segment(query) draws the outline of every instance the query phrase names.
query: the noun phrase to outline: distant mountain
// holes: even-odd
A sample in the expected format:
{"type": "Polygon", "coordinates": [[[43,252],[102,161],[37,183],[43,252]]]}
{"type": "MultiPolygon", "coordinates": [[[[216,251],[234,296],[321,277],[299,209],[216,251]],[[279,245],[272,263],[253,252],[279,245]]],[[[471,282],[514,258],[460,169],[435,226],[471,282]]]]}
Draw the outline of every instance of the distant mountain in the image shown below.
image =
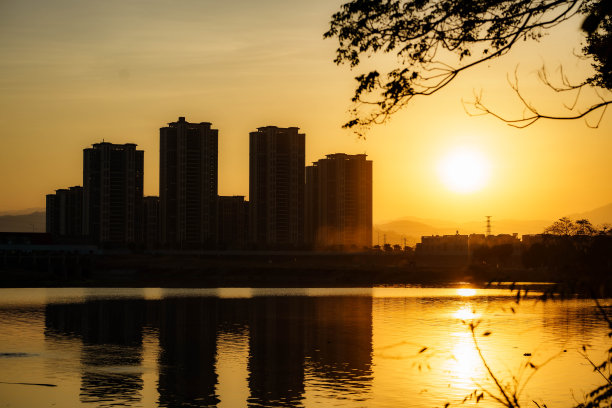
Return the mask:
{"type": "Polygon", "coordinates": [[[38,211],[27,214],[17,215],[0,215],[0,232],[45,232],[46,226],[46,217],[44,211],[38,211]]]}
{"type": "MultiPolygon", "coordinates": [[[[432,219],[423,219],[415,217],[405,217],[399,219],[375,225],[373,229],[373,244],[386,243],[403,245],[405,239],[407,244],[412,246],[421,241],[421,236],[454,234],[458,232],[461,234],[486,233],[486,222],[484,218],[479,221],[457,223],[452,221],[432,219]]],[[[492,234],[509,234],[516,233],[520,235],[542,233],[544,229],[552,224],[556,220],[515,220],[503,219],[499,220],[491,218],[492,234]]],[[[567,215],[571,219],[589,219],[596,227],[605,224],[612,224],[612,203],[586,212],[567,215]]]]}
{"type": "Polygon", "coordinates": [[[373,226],[373,244],[378,244],[382,245],[385,243],[398,244],[403,245],[406,238],[406,245],[413,246],[420,241],[422,235],[443,234],[447,233],[447,230],[434,227],[411,217],[408,217],[373,226]]]}
{"type": "Polygon", "coordinates": [[[29,208],[20,210],[4,211],[0,211],[0,216],[11,215],[27,215],[38,212],[45,212],[45,208],[41,208],[36,207],[32,208],[29,208]]]}
{"type": "Polygon", "coordinates": [[[592,210],[587,212],[574,214],[567,216],[571,219],[577,220],[578,219],[588,219],[593,224],[597,226],[604,224],[612,224],[612,203],[606,205],[592,210]]]}

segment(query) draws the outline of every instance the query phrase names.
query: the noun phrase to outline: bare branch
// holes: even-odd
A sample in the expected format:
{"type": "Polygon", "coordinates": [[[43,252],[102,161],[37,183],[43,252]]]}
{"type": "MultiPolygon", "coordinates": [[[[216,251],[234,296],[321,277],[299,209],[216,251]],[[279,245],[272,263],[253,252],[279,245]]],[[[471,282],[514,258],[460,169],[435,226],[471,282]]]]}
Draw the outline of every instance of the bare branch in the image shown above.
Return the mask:
{"type": "Polygon", "coordinates": [[[516,403],[515,405],[516,397],[511,399],[504,387],[499,381],[488,364],[477,341],[475,330],[475,326],[472,324],[470,324],[470,328],[474,345],[482,362],[490,377],[492,379],[501,395],[503,400],[505,401],[505,405],[509,408],[517,408],[520,406],[516,403]]]}
{"type": "Polygon", "coordinates": [[[514,80],[508,79],[509,85],[523,106],[525,110],[522,117],[518,118],[509,118],[495,112],[484,104],[482,94],[475,96],[474,101],[464,105],[472,105],[475,109],[477,113],[471,112],[466,109],[467,113],[472,116],[490,115],[506,123],[511,126],[519,128],[524,128],[529,126],[541,119],[558,120],[574,120],[584,118],[592,112],[600,111],[600,115],[596,123],[592,125],[586,122],[586,125],[591,128],[596,128],[600,125],[608,105],[612,104],[612,99],[606,99],[600,94],[596,88],[592,88],[591,85],[585,82],[578,85],[571,84],[561,67],[560,70],[561,79],[563,86],[554,85],[551,81],[546,71],[545,67],[538,71],[538,76],[543,83],[548,87],[558,93],[575,91],[576,95],[573,104],[569,106],[564,104],[564,107],[568,110],[568,114],[549,114],[543,113],[525,98],[521,92],[519,84],[518,65],[514,73],[514,80]],[[587,88],[593,89],[600,100],[599,102],[590,104],[578,111],[577,108],[582,91],[587,88]]]}

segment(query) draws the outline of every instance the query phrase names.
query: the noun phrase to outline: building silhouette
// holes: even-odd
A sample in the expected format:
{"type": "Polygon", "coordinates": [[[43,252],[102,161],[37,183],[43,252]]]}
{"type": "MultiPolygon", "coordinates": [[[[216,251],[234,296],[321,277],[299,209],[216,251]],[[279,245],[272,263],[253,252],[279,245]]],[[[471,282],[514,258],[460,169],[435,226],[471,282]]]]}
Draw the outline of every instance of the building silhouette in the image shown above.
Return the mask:
{"type": "Polygon", "coordinates": [[[216,221],[218,173],[218,130],[211,128],[211,123],[206,122],[198,123],[187,122],[184,117],[179,117],[178,121],[169,123],[167,127],[160,128],[160,232],[161,244],[168,247],[187,248],[198,248],[216,245],[217,225],[216,221]]]}
{"type": "Polygon", "coordinates": [[[244,196],[218,196],[218,221],[219,231],[218,233],[219,243],[222,248],[233,249],[244,249],[247,243],[248,233],[248,201],[245,201],[244,196]]]}
{"type": "Polygon", "coordinates": [[[353,247],[362,248],[371,246],[372,236],[372,160],[367,160],[365,154],[350,155],[342,153],[328,154],[325,159],[321,159],[306,168],[306,232],[307,242],[317,247],[353,247]]]}
{"type": "Polygon", "coordinates": [[[78,238],[82,236],[83,230],[83,188],[80,186],[74,186],[67,189],[59,189],[53,194],[46,195],[46,232],[53,234],[55,237],[78,238]]]}
{"type": "Polygon", "coordinates": [[[249,191],[250,209],[250,233],[251,241],[261,247],[298,247],[304,244],[304,179],[305,157],[305,134],[299,132],[298,127],[281,128],[273,126],[267,126],[250,133],[249,191]]]}
{"type": "Polygon", "coordinates": [[[122,244],[140,242],[142,233],[141,222],[143,190],[143,173],[144,151],[136,149],[136,144],[114,144],[105,142],[95,144],[90,148],[84,149],[83,174],[83,234],[93,242],[122,244]]]}
{"type": "Polygon", "coordinates": [[[143,213],[142,217],[143,225],[143,242],[147,248],[152,248],[157,247],[159,243],[159,196],[147,196],[143,198],[143,213]]]}

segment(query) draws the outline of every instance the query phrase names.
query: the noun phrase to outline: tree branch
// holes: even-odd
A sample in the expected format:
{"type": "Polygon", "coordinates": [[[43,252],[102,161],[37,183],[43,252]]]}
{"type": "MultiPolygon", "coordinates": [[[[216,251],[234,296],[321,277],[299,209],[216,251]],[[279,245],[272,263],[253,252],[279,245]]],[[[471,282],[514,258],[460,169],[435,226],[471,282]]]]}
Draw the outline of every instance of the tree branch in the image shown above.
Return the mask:
{"type": "Polygon", "coordinates": [[[602,111],[595,125],[590,125],[587,121],[587,127],[596,128],[600,125],[608,105],[612,104],[612,99],[606,99],[597,92],[600,102],[588,105],[580,111],[576,111],[578,100],[581,95],[582,90],[587,87],[591,88],[591,86],[587,81],[578,85],[572,85],[561,69],[561,74],[563,86],[555,86],[549,80],[544,68],[540,71],[539,76],[543,83],[554,91],[559,93],[573,91],[577,91],[576,98],[571,106],[564,105],[569,112],[565,115],[550,114],[542,113],[531,103],[527,101],[520,91],[517,71],[517,67],[514,74],[514,81],[508,80],[510,86],[528,113],[524,114],[521,118],[509,118],[494,111],[485,105],[483,101],[482,94],[474,95],[474,102],[464,102],[464,106],[471,105],[476,109],[477,113],[470,112],[466,109],[467,113],[472,116],[490,115],[516,128],[526,128],[541,119],[560,120],[574,120],[584,118],[591,113],[597,111],[602,111]]]}

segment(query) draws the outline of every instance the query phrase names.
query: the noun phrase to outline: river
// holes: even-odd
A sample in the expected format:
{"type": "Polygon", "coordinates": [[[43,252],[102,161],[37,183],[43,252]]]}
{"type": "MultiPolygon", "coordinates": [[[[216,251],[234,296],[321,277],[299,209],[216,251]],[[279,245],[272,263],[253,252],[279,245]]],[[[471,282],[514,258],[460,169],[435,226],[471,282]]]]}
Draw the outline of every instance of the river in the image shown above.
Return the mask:
{"type": "MultiPolygon", "coordinates": [[[[540,302],[529,298],[518,303],[508,289],[414,288],[296,289],[184,289],[134,288],[0,289],[0,407],[244,407],[428,407],[457,406],[474,391],[462,406],[475,406],[474,396],[486,389],[495,396],[500,396],[478,353],[477,346],[497,379],[508,387],[509,392],[519,389],[522,406],[535,406],[532,401],[552,407],[569,407],[583,400],[584,394],[602,383],[584,355],[583,345],[591,360],[599,362],[611,346],[606,325],[592,300],[580,299],[540,302]],[[475,341],[468,325],[477,323],[475,341]]],[[[486,393],[477,407],[502,406],[486,393]]]]}

